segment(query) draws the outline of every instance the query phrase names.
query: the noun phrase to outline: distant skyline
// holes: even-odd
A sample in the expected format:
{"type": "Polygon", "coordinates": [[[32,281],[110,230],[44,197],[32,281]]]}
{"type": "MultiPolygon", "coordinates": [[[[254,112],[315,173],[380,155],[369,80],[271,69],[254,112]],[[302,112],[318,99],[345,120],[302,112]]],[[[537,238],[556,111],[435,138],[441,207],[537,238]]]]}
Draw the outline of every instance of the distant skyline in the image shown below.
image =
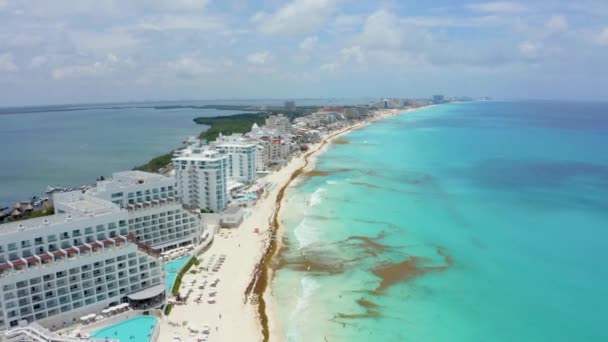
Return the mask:
{"type": "Polygon", "coordinates": [[[539,0],[532,2],[495,1],[491,2],[446,0],[414,1],[296,0],[289,1],[203,0],[103,0],[30,0],[26,1],[0,0],[0,103],[0,107],[54,104],[193,99],[412,97],[428,97],[436,92],[452,96],[488,96],[502,98],[525,98],[603,100],[608,98],[608,3],[602,0],[562,1],[539,0]]]}

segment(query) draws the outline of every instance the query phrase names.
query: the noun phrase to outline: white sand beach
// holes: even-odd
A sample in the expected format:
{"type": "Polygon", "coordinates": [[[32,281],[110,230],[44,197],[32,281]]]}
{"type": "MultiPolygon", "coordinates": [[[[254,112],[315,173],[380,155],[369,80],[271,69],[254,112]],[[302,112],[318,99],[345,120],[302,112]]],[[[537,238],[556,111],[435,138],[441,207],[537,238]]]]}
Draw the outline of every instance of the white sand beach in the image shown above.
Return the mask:
{"type": "MultiPolygon", "coordinates": [[[[238,228],[220,230],[209,249],[199,256],[202,260],[201,266],[207,265],[208,260],[214,256],[216,261],[222,255],[227,256],[217,273],[203,271],[185,276],[182,284],[182,288],[195,279],[193,293],[185,304],[175,305],[169,316],[161,319],[159,341],[169,341],[178,336],[182,341],[203,335],[199,333],[191,333],[188,325],[196,327],[209,326],[208,341],[263,341],[262,329],[256,303],[246,302],[245,292],[264,253],[269,245],[272,232],[270,228],[277,202],[277,197],[280,191],[289,181],[293,173],[304,166],[306,162],[304,154],[292,159],[285,167],[257,181],[258,186],[265,186],[267,190],[253,207],[248,208],[246,218],[238,228]],[[200,287],[205,279],[207,280],[200,304],[195,301],[200,287]],[[214,288],[210,285],[217,277],[219,281],[214,288]],[[215,298],[215,303],[208,303],[209,298],[215,298]],[[217,292],[211,297],[213,290],[217,292]],[[257,227],[259,233],[254,232],[257,227]]],[[[326,150],[332,141],[352,130],[360,128],[374,121],[399,114],[402,110],[386,110],[376,112],[376,117],[367,121],[361,122],[337,132],[332,133],[321,142],[310,146],[306,171],[314,168],[314,160],[326,150]]],[[[269,323],[271,340],[277,340],[281,330],[275,317],[271,292],[266,289],[264,296],[269,323]]],[[[279,245],[282,238],[282,229],[278,228],[276,238],[279,245]]]]}

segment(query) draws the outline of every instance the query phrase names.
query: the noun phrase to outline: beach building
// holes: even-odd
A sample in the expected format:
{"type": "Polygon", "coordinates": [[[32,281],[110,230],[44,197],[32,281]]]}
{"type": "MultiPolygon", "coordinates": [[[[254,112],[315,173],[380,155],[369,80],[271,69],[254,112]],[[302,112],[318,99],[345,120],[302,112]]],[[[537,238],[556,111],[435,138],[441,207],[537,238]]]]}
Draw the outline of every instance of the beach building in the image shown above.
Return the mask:
{"type": "Polygon", "coordinates": [[[256,170],[259,171],[266,171],[269,164],[269,144],[265,144],[261,143],[256,146],[257,150],[256,155],[256,170]]]}
{"type": "Polygon", "coordinates": [[[204,232],[204,226],[199,212],[195,213],[184,209],[177,195],[176,179],[158,174],[139,171],[114,172],[111,178],[96,182],[97,186],[87,192],[93,196],[109,201],[127,210],[128,214],[128,223],[129,233],[134,234],[138,241],[142,242],[154,249],[162,251],[190,244],[197,244],[204,232]]]}
{"type": "Polygon", "coordinates": [[[291,124],[289,118],[284,116],[282,113],[277,115],[270,115],[265,121],[265,125],[268,129],[273,130],[278,134],[281,135],[289,134],[291,131],[291,124]]]}
{"type": "Polygon", "coordinates": [[[255,180],[256,172],[256,158],[257,150],[256,145],[242,141],[235,141],[231,142],[226,142],[215,145],[215,149],[221,153],[228,156],[228,178],[233,180],[247,183],[251,183],[255,180]]]}
{"type": "Polygon", "coordinates": [[[74,322],[84,315],[101,312],[104,308],[126,302],[135,305],[161,303],[164,298],[165,284],[161,261],[149,252],[146,246],[137,242],[135,236],[129,233],[128,221],[129,215],[127,211],[108,201],[85,194],[79,191],[54,194],[55,215],[53,215],[4,224],[0,230],[0,287],[2,291],[0,301],[0,331],[19,326],[19,321],[36,322],[50,329],[60,328],[74,322]]]}
{"type": "Polygon", "coordinates": [[[197,208],[210,210],[216,212],[220,212],[226,207],[227,201],[227,187],[229,163],[229,156],[211,148],[201,142],[189,146],[175,154],[173,161],[177,185],[177,191],[181,198],[183,204],[191,208],[197,208]]]}

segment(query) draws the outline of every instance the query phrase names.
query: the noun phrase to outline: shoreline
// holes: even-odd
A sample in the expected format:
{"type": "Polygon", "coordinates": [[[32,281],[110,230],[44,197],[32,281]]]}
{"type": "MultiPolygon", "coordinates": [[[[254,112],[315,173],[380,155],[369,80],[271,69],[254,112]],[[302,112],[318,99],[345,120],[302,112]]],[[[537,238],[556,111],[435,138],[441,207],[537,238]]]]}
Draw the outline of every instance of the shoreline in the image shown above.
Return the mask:
{"type": "Polygon", "coordinates": [[[318,156],[322,154],[334,140],[353,130],[364,127],[378,120],[397,115],[411,110],[390,110],[377,112],[376,117],[331,133],[320,142],[309,146],[309,151],[295,156],[281,169],[257,180],[252,188],[263,188],[264,192],[254,205],[246,208],[245,219],[237,229],[220,229],[214,236],[213,242],[203,254],[198,256],[202,261],[201,265],[206,265],[213,256],[227,255],[226,261],[218,272],[199,272],[186,275],[182,285],[188,284],[193,280],[197,289],[206,277],[222,279],[215,289],[214,304],[207,303],[210,294],[205,289],[202,303],[189,298],[184,304],[174,305],[169,316],[163,315],[159,321],[160,327],[159,341],[167,341],[179,336],[182,340],[187,339],[189,334],[186,322],[204,323],[211,328],[210,339],[225,341],[239,340],[266,341],[276,336],[277,321],[269,284],[273,275],[271,266],[276,252],[282,248],[283,231],[280,226],[281,206],[293,180],[310,168],[314,168],[318,156]]]}
{"type": "Polygon", "coordinates": [[[281,328],[276,310],[277,304],[272,294],[272,290],[270,283],[275,275],[271,265],[274,257],[280,253],[283,247],[283,241],[285,234],[285,230],[280,228],[282,206],[286,200],[285,196],[294,180],[304,173],[311,171],[315,168],[317,160],[329,147],[335,141],[341,137],[351,132],[365,127],[377,121],[429,107],[424,107],[412,108],[403,110],[393,109],[379,110],[377,116],[371,119],[358,123],[334,133],[324,139],[314,150],[307,153],[304,158],[305,163],[291,174],[289,181],[281,187],[281,196],[276,198],[275,210],[272,214],[272,227],[275,237],[267,248],[263,258],[256,268],[257,277],[262,277],[262,279],[256,279],[256,274],[251,282],[256,284],[258,288],[255,294],[260,298],[257,309],[258,313],[258,318],[261,329],[264,342],[280,339],[281,328]]]}

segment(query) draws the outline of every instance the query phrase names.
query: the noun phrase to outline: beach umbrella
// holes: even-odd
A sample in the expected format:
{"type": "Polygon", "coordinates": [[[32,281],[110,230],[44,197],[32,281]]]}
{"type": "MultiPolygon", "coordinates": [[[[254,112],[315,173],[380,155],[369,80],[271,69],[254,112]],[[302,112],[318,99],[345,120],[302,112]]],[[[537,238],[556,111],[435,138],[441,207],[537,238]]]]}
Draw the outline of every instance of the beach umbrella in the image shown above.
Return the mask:
{"type": "Polygon", "coordinates": [[[84,322],[88,320],[89,318],[89,316],[87,315],[80,317],[80,320],[84,322]]]}
{"type": "Polygon", "coordinates": [[[17,217],[21,216],[22,213],[17,209],[14,209],[11,214],[12,217],[17,217]]]}
{"type": "Polygon", "coordinates": [[[90,314],[87,316],[89,320],[90,320],[94,319],[97,315],[93,313],[91,314],[90,314]]]}
{"type": "Polygon", "coordinates": [[[106,314],[108,314],[112,311],[108,308],[101,311],[103,312],[101,313],[106,314]]]}
{"type": "Polygon", "coordinates": [[[22,206],[21,205],[18,201],[14,206],[15,209],[21,209],[22,206]]]}
{"type": "Polygon", "coordinates": [[[105,318],[101,315],[97,315],[95,318],[95,320],[99,321],[104,319],[105,318]]]}
{"type": "Polygon", "coordinates": [[[32,204],[30,203],[26,206],[25,210],[28,211],[32,211],[34,208],[32,204]]]}

